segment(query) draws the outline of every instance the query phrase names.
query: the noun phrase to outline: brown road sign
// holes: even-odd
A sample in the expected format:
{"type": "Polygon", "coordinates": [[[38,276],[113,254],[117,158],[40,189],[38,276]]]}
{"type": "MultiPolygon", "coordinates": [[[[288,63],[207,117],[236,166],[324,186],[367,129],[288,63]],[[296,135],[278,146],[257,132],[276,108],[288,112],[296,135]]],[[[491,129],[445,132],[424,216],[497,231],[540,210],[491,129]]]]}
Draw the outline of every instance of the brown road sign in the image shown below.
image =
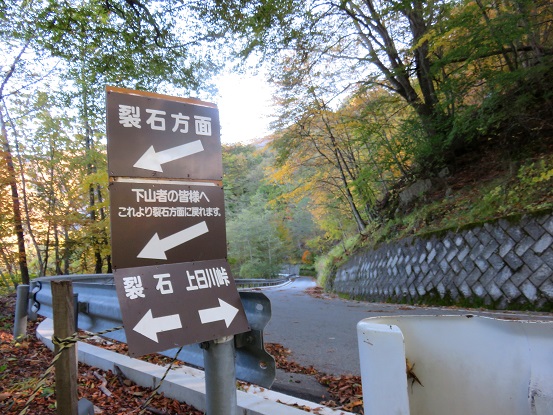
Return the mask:
{"type": "Polygon", "coordinates": [[[198,185],[180,181],[153,181],[134,179],[112,181],[110,185],[111,208],[112,262],[115,269],[162,264],[166,264],[226,258],[227,254],[223,189],[214,185],[210,186],[205,183],[198,185]]]}
{"type": "Polygon", "coordinates": [[[248,331],[248,323],[226,259],[226,240],[223,191],[220,186],[222,178],[222,156],[218,110],[214,104],[144,92],[107,87],[107,137],[112,245],[112,264],[130,355],[140,355],[248,331]]]}
{"type": "Polygon", "coordinates": [[[220,138],[220,127],[218,110],[215,105],[197,100],[174,97],[146,92],[112,87],[107,87],[107,125],[108,169],[110,177],[174,178],[222,181],[222,152],[220,138]]]}
{"type": "Polygon", "coordinates": [[[245,332],[249,330],[248,322],[226,259],[206,261],[122,269],[115,271],[114,275],[130,356],[137,356],[245,332]]]}

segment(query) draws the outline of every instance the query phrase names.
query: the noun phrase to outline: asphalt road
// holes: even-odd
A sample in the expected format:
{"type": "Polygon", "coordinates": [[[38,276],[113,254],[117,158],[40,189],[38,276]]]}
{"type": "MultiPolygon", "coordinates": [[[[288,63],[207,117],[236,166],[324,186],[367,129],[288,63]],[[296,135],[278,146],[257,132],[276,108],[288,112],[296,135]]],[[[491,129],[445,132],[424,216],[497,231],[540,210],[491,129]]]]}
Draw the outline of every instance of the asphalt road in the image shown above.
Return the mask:
{"type": "Polygon", "coordinates": [[[324,295],[318,298],[306,293],[306,289],[317,286],[312,278],[300,277],[285,286],[264,289],[263,291],[271,301],[272,317],[264,332],[265,342],[278,343],[291,350],[291,359],[304,366],[312,366],[320,372],[334,375],[351,374],[360,375],[356,326],[358,322],[367,317],[402,315],[453,315],[474,314],[500,316],[506,316],[511,319],[516,318],[532,319],[536,318],[553,320],[553,313],[488,312],[480,310],[465,310],[454,308],[423,307],[382,303],[372,303],[346,300],[333,296],[324,295]]]}

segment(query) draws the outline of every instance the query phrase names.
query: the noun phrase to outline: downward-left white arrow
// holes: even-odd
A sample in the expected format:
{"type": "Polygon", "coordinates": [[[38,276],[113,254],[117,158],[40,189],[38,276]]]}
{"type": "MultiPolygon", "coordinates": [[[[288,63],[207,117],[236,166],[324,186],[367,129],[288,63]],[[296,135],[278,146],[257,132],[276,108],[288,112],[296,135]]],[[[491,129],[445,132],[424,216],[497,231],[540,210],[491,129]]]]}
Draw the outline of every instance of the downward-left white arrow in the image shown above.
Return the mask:
{"type": "Polygon", "coordinates": [[[219,298],[219,306],[217,307],[201,310],[198,311],[202,324],[206,324],[212,322],[224,320],[227,327],[228,328],[234,319],[237,314],[239,310],[235,307],[227,303],[219,298]]]}
{"type": "Polygon", "coordinates": [[[133,330],[158,343],[158,333],[182,328],[180,317],[178,314],[154,318],[150,309],[135,326],[133,330]]]}
{"type": "Polygon", "coordinates": [[[200,140],[198,140],[171,148],[158,152],[157,153],[152,145],[146,151],[133,166],[134,167],[154,171],[163,172],[161,165],[194,154],[198,153],[204,150],[203,146],[200,140]]]}
{"type": "Polygon", "coordinates": [[[188,241],[209,232],[206,222],[203,221],[199,223],[174,234],[162,239],[160,239],[157,233],[155,234],[137,256],[138,258],[155,259],[167,259],[165,252],[188,241]]]}

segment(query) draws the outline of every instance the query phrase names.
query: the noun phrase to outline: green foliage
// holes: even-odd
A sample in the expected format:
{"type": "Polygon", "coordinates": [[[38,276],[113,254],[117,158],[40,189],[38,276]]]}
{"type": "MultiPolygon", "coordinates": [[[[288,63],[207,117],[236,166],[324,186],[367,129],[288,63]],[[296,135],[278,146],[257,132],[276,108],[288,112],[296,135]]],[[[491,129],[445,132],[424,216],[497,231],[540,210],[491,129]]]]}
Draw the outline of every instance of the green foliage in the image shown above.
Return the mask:
{"type": "MultiPolygon", "coordinates": [[[[535,212],[553,212],[553,195],[551,191],[553,184],[553,154],[549,153],[528,160],[519,167],[514,177],[505,176],[486,182],[473,184],[457,191],[448,197],[414,207],[409,213],[390,218],[381,225],[370,225],[360,237],[347,240],[342,244],[338,244],[326,254],[317,257],[316,266],[319,283],[327,287],[331,287],[336,268],[348,258],[351,253],[364,249],[373,249],[382,244],[412,236],[424,237],[475,226],[485,222],[505,217],[520,217],[520,215],[535,212]]],[[[479,304],[475,298],[468,298],[461,302],[468,306],[474,306],[479,304]]],[[[427,298],[433,304],[447,304],[441,300],[437,302],[436,298],[427,298]]]]}
{"type": "Polygon", "coordinates": [[[553,160],[553,156],[541,157],[537,162],[530,162],[521,166],[516,178],[508,182],[496,183],[484,189],[478,202],[474,205],[473,212],[476,218],[485,219],[528,211],[534,211],[552,208],[553,204],[550,195],[553,182],[553,171],[550,167],[553,160]]]}
{"type": "Polygon", "coordinates": [[[198,42],[191,36],[193,28],[201,32],[201,28],[192,16],[188,16],[186,29],[177,26],[179,19],[184,17],[173,2],[162,2],[144,1],[131,4],[121,0],[110,0],[105,2],[89,1],[81,3],[51,2],[38,11],[34,29],[42,46],[54,56],[61,58],[69,64],[72,79],[78,78],[92,91],[102,92],[106,84],[131,86],[137,89],[156,90],[163,84],[189,89],[197,89],[201,82],[199,74],[216,63],[210,59],[210,55],[206,53],[201,60],[189,55],[192,48],[198,42]]]}
{"type": "Polygon", "coordinates": [[[302,264],[300,266],[299,275],[302,276],[310,276],[315,277],[317,276],[316,269],[314,265],[302,264]]]}
{"type": "Polygon", "coordinates": [[[520,140],[527,140],[528,136],[535,138],[551,127],[551,114],[552,58],[551,53],[546,51],[552,44],[546,35],[547,22],[551,16],[550,2],[536,2],[524,0],[516,3],[498,3],[490,1],[472,2],[463,2],[450,10],[449,18],[436,23],[420,41],[428,42],[430,51],[438,57],[432,69],[443,74],[439,91],[442,108],[450,115],[450,125],[446,131],[449,148],[454,151],[483,136],[492,137],[501,134],[507,135],[510,147],[520,140]]]}
{"type": "Polygon", "coordinates": [[[311,212],[307,209],[308,201],[305,197],[298,201],[291,201],[286,198],[289,192],[290,186],[280,184],[266,176],[266,171],[274,161],[273,153],[269,149],[250,145],[237,145],[233,146],[225,146],[223,155],[225,198],[227,210],[227,237],[229,249],[229,261],[234,272],[244,278],[275,277],[280,271],[283,264],[300,262],[308,241],[318,233],[311,212]]]}
{"type": "Polygon", "coordinates": [[[346,261],[349,256],[359,247],[360,243],[364,238],[360,233],[356,235],[343,240],[335,246],[327,253],[317,257],[315,264],[315,268],[317,271],[317,277],[319,285],[323,287],[331,288],[336,268],[342,263],[346,261]]]}
{"type": "Polygon", "coordinates": [[[273,214],[264,207],[266,201],[255,199],[249,208],[243,209],[239,215],[227,222],[227,234],[229,249],[228,253],[234,272],[243,278],[269,278],[277,275],[284,260],[285,252],[283,242],[277,232],[273,214]]]}
{"type": "Polygon", "coordinates": [[[225,205],[227,218],[232,218],[250,204],[250,200],[256,193],[263,177],[263,169],[261,165],[263,161],[263,155],[261,151],[257,151],[254,145],[227,145],[223,147],[223,184],[225,192],[225,205]]]}
{"type": "MultiPolygon", "coordinates": [[[[17,150],[17,175],[27,240],[35,250],[29,256],[29,262],[38,275],[77,272],[111,272],[109,237],[107,175],[105,137],[105,88],[107,84],[163,92],[189,93],[207,86],[207,75],[219,67],[224,55],[214,52],[222,46],[215,39],[208,49],[204,42],[207,36],[204,26],[182,2],[160,2],[154,1],[130,2],[122,0],[71,2],[33,2],[11,0],[2,2],[0,31],[2,52],[8,59],[0,93],[0,110],[4,117],[2,137],[17,150]]],[[[7,224],[14,217],[13,212],[5,211],[3,202],[9,198],[3,185],[0,190],[0,207],[1,242],[10,249],[2,257],[3,263],[0,269],[12,272],[14,257],[7,224]]]]}
{"type": "Polygon", "coordinates": [[[4,295],[15,292],[17,285],[21,283],[21,277],[11,274],[7,275],[0,271],[0,295],[4,295]]]}
{"type": "Polygon", "coordinates": [[[279,221],[280,216],[278,210],[270,207],[269,202],[274,187],[263,181],[264,169],[269,159],[268,154],[257,149],[252,145],[225,146],[223,154],[225,199],[227,224],[228,258],[233,272],[243,278],[269,278],[275,276],[279,273],[282,264],[286,261],[288,254],[285,243],[286,235],[279,221]]]}
{"type": "MultiPolygon", "coordinates": [[[[104,114],[104,87],[108,84],[161,92],[196,91],[205,86],[206,74],[220,67],[229,49],[241,56],[261,56],[271,64],[271,79],[278,88],[276,133],[268,150],[249,146],[231,146],[224,149],[224,179],[230,262],[235,272],[247,276],[274,276],[282,262],[299,263],[307,248],[315,255],[321,281],[332,275],[331,270],[357,246],[381,243],[396,237],[449,228],[506,215],[551,208],[551,157],[529,159],[523,148],[529,143],[545,146],[553,128],[553,47],[550,29],[553,14],[550,1],[495,2],[490,0],[423,2],[257,0],[137,2],[120,0],[73,2],[35,2],[5,0],[0,11],[2,51],[9,58],[20,56],[10,85],[6,83],[0,106],[18,161],[16,168],[26,219],[27,240],[36,250],[30,260],[37,274],[96,271],[109,264],[109,235],[104,114]],[[521,168],[474,188],[398,210],[398,192],[411,181],[432,176],[445,165],[455,168],[459,155],[480,151],[488,142],[502,149],[506,162],[521,168]],[[339,244],[329,256],[319,255],[339,244]],[[350,240],[365,234],[355,246],[350,240]]],[[[13,213],[9,207],[10,195],[5,185],[0,188],[0,234],[4,275],[14,275],[13,213]]],[[[6,181],[5,169],[0,169],[0,184],[6,181]]]]}

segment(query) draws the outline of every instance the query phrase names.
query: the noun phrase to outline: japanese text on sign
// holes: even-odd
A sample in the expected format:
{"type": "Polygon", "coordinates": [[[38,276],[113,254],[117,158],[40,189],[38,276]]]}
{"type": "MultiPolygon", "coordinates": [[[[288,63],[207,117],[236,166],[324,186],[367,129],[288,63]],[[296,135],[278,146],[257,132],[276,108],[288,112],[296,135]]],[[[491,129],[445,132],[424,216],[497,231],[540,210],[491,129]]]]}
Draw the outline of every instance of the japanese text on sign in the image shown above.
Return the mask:
{"type": "Polygon", "coordinates": [[[157,217],[161,218],[166,217],[221,217],[221,212],[220,208],[202,207],[135,207],[127,206],[129,207],[120,206],[119,208],[118,217],[125,218],[157,217]]]}
{"type": "MultiPolygon", "coordinates": [[[[169,207],[157,206],[142,206],[138,207],[128,206],[118,206],[118,217],[125,218],[130,218],[155,217],[159,218],[180,217],[217,217],[222,215],[220,207],[201,207],[173,206],[169,207]]],[[[136,203],[201,203],[202,201],[211,202],[205,192],[196,190],[178,190],[133,188],[129,190],[134,193],[136,203]]]]}
{"type": "MultiPolygon", "coordinates": [[[[187,291],[192,291],[211,288],[224,287],[230,285],[229,277],[224,267],[215,267],[213,268],[199,269],[192,272],[186,270],[188,285],[186,288],[187,291]]],[[[132,300],[139,298],[146,298],[141,275],[123,277],[123,286],[126,297],[132,300]]],[[[162,274],[154,274],[152,278],[157,279],[156,290],[164,295],[173,293],[173,288],[169,272],[162,274]]]]}
{"type": "Polygon", "coordinates": [[[193,203],[198,203],[203,199],[210,203],[210,201],[205,193],[195,190],[172,190],[160,189],[154,190],[150,189],[132,188],[131,191],[135,193],[136,198],[136,202],[143,202],[152,203],[161,202],[159,203],[168,202],[193,203]]]}
{"type": "MultiPolygon", "coordinates": [[[[138,106],[123,105],[119,104],[119,123],[124,127],[142,129],[141,120],[141,108],[138,106]]],[[[148,115],[145,123],[149,125],[151,130],[166,131],[166,118],[167,112],[159,110],[151,109],[146,108],[145,111],[148,115]]],[[[197,135],[208,136],[212,136],[211,121],[211,117],[199,116],[194,115],[194,130],[197,135]]],[[[175,122],[171,121],[172,125],[171,131],[185,134],[189,132],[189,125],[190,117],[179,113],[175,114],[170,114],[170,116],[175,122]]]]}

